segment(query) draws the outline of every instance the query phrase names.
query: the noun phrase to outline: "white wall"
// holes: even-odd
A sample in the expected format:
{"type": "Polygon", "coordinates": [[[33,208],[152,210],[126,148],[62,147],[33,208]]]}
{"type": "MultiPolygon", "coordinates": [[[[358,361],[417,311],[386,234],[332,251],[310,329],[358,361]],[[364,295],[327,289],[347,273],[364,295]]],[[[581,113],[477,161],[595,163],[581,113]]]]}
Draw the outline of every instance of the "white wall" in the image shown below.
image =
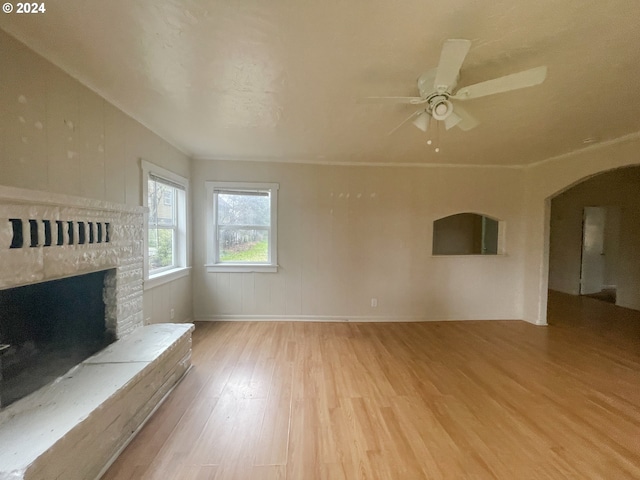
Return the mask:
{"type": "MultiPolygon", "coordinates": [[[[186,177],[190,177],[190,159],[140,124],[5,33],[0,30],[0,184],[4,185],[112,201],[129,205],[142,205],[140,158],[153,162],[186,177]]],[[[145,292],[145,318],[150,318],[152,322],[169,321],[169,309],[175,308],[177,322],[191,318],[191,278],[186,277],[145,292]]]]}
{"type": "Polygon", "coordinates": [[[235,162],[195,160],[193,166],[194,228],[194,318],[270,316],[288,318],[346,318],[363,319],[377,317],[388,319],[522,319],[522,288],[523,234],[521,220],[523,177],[521,170],[505,168],[407,168],[332,166],[255,162],[235,162]],[[204,268],[207,237],[205,229],[205,184],[206,180],[265,182],[279,182],[278,240],[280,269],[278,273],[207,273],[204,268]],[[478,212],[506,221],[506,256],[431,257],[432,221],[450,214],[469,211],[478,212]],[[371,298],[378,298],[378,308],[371,308],[371,298]]]}
{"type": "MultiPolygon", "coordinates": [[[[640,164],[640,135],[636,134],[542,162],[525,169],[525,186],[524,215],[526,239],[524,265],[524,319],[533,323],[546,324],[546,303],[547,299],[550,219],[550,199],[570,187],[595,174],[620,167],[640,164]]],[[[618,272],[619,280],[626,275],[631,279],[625,282],[628,288],[638,290],[640,285],[631,280],[638,268],[637,261],[622,265],[618,272]]],[[[632,307],[640,309],[640,304],[634,302],[632,307]]],[[[618,294],[625,296],[624,292],[619,289],[618,294]]]]}

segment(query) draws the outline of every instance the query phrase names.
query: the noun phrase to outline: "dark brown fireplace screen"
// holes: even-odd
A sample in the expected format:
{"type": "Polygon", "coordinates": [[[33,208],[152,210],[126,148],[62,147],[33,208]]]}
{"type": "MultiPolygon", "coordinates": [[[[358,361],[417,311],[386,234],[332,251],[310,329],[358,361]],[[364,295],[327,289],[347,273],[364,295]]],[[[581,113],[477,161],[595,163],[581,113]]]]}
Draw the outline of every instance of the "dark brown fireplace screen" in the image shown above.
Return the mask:
{"type": "Polygon", "coordinates": [[[103,297],[105,271],[98,272],[4,290],[0,290],[0,409],[38,389],[64,374],[73,367],[115,340],[113,334],[105,329],[105,305],[103,297]]]}

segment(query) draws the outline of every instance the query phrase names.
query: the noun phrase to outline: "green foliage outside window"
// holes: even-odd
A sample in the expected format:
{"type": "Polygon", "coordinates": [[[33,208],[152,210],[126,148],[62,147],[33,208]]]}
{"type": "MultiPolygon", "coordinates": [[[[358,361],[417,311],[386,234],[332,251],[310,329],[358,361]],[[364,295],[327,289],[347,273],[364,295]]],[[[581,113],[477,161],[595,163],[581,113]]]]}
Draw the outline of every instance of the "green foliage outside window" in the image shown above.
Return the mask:
{"type": "Polygon", "coordinates": [[[157,229],[149,229],[149,270],[157,269],[174,265],[173,256],[173,230],[167,229],[157,229]]]}
{"type": "Polygon", "coordinates": [[[228,262],[264,262],[268,261],[268,243],[267,239],[255,242],[247,242],[222,249],[220,253],[220,260],[228,262]]]}

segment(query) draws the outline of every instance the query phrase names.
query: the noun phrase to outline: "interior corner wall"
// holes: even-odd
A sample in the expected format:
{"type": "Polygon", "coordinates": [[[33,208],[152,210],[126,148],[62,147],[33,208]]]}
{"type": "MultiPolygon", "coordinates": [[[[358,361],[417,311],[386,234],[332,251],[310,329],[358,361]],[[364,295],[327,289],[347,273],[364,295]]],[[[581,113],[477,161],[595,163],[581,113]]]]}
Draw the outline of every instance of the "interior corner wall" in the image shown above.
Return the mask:
{"type": "MultiPolygon", "coordinates": [[[[190,178],[190,159],[185,155],[95,93],[4,32],[0,30],[0,142],[0,184],[4,185],[102,200],[137,206],[142,205],[140,157],[186,177],[190,178]]],[[[154,323],[169,321],[169,311],[172,307],[176,312],[175,321],[191,319],[191,280],[189,276],[144,292],[144,317],[154,323]]]]}
{"type": "MultiPolygon", "coordinates": [[[[526,235],[524,266],[524,319],[532,323],[546,324],[546,302],[549,283],[549,266],[550,212],[551,198],[566,190],[570,187],[596,174],[622,167],[640,164],[640,135],[631,135],[616,141],[592,147],[534,165],[525,170],[524,228],[526,235]]],[[[623,262],[617,276],[629,286],[625,288],[639,292],[640,269],[639,258],[636,254],[629,263],[623,262]]],[[[624,304],[633,308],[638,308],[640,303],[636,293],[635,299],[624,304]]],[[[618,293],[629,298],[635,297],[630,290],[628,295],[623,288],[618,293]]]]}
{"type": "Polygon", "coordinates": [[[347,320],[389,320],[522,319],[522,269],[524,237],[521,220],[523,173],[521,169],[505,168],[348,166],[194,160],[192,188],[194,203],[194,319],[237,318],[273,318],[347,320]],[[280,186],[278,196],[278,259],[280,266],[278,273],[208,273],[205,268],[207,243],[212,241],[206,229],[205,207],[206,203],[205,181],[277,182],[280,186]],[[506,222],[506,255],[431,256],[433,221],[451,214],[470,211],[482,213],[506,222]],[[377,298],[377,307],[371,307],[371,298],[377,298]]]}

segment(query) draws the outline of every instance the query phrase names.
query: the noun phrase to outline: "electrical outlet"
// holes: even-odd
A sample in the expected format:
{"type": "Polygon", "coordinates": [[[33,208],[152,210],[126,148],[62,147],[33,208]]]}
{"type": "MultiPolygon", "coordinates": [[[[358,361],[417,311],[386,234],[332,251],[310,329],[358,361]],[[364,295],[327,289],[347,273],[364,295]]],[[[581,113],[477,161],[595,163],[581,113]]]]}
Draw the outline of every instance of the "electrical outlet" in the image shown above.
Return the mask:
{"type": "Polygon", "coordinates": [[[378,303],[377,298],[372,298],[371,301],[371,307],[376,308],[377,308],[378,303]]]}
{"type": "Polygon", "coordinates": [[[172,309],[170,311],[170,319],[173,320],[174,320],[175,316],[175,311],[176,310],[172,309]]]}

